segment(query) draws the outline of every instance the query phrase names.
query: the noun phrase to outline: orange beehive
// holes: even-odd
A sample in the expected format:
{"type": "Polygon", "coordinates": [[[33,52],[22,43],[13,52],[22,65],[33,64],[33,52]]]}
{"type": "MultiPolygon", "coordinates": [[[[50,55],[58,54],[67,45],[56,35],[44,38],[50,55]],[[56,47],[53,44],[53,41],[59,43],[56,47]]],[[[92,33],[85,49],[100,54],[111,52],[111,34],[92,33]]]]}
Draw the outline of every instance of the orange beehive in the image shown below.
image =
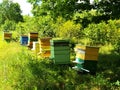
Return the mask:
{"type": "Polygon", "coordinates": [[[12,33],[8,32],[4,32],[3,39],[7,41],[10,41],[12,37],[12,33]]]}
{"type": "Polygon", "coordinates": [[[10,39],[11,39],[12,35],[12,33],[6,32],[4,32],[4,39],[7,39],[5,38],[10,39]]]}

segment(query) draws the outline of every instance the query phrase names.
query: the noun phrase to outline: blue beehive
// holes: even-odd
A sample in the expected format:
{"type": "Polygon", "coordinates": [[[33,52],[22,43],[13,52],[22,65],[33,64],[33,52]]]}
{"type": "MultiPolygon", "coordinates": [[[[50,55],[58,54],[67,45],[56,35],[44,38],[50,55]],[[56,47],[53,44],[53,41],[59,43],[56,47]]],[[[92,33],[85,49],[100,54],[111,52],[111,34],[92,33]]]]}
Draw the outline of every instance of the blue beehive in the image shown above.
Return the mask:
{"type": "Polygon", "coordinates": [[[28,36],[26,35],[22,35],[20,38],[20,44],[23,45],[27,45],[28,43],[28,36]]]}

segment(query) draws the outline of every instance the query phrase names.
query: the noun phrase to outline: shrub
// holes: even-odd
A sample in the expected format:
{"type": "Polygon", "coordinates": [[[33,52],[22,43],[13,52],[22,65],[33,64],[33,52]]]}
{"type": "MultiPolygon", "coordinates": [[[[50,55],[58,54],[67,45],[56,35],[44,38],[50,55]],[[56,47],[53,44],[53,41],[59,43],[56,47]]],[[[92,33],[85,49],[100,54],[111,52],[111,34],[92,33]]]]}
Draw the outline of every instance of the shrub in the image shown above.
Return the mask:
{"type": "Polygon", "coordinates": [[[110,43],[114,45],[115,45],[119,43],[120,28],[119,22],[120,24],[120,20],[109,20],[108,23],[102,22],[98,24],[91,24],[86,28],[84,29],[83,34],[84,32],[84,37],[88,38],[95,44],[99,44],[97,43],[102,44],[110,43]]]}
{"type": "Polygon", "coordinates": [[[59,25],[57,32],[57,36],[64,38],[72,38],[70,39],[74,38],[78,39],[80,37],[81,33],[81,25],[80,24],[76,24],[72,21],[68,21],[64,22],[60,27],[59,25]]]}

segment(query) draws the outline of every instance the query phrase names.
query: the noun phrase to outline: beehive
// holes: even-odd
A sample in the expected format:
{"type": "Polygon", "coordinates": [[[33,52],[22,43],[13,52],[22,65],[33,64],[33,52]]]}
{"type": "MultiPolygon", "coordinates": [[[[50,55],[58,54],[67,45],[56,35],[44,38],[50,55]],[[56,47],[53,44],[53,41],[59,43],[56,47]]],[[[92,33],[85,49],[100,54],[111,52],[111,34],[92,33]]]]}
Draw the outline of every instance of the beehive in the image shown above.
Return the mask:
{"type": "Polygon", "coordinates": [[[76,57],[81,59],[84,60],[97,60],[98,59],[98,55],[99,47],[87,46],[78,45],[75,47],[76,57]]]}
{"type": "Polygon", "coordinates": [[[80,71],[92,72],[90,73],[95,73],[97,69],[97,65],[98,57],[99,47],[88,46],[84,46],[79,44],[77,44],[75,48],[76,58],[76,60],[72,62],[76,63],[76,66],[72,68],[80,71]]]}
{"type": "Polygon", "coordinates": [[[28,42],[28,46],[31,50],[33,47],[33,41],[38,41],[38,33],[36,32],[30,32],[28,35],[28,39],[29,37],[28,42]]]}
{"type": "Polygon", "coordinates": [[[20,44],[23,45],[27,45],[28,43],[28,36],[26,35],[21,35],[20,40],[20,44]]]}
{"type": "Polygon", "coordinates": [[[51,57],[50,58],[54,60],[52,61],[56,64],[66,64],[70,63],[70,53],[69,40],[64,40],[60,39],[62,40],[58,40],[52,39],[54,40],[50,40],[51,48],[51,57]]]}
{"type": "Polygon", "coordinates": [[[10,41],[12,37],[12,33],[8,32],[4,32],[3,39],[3,40],[10,41]]]}
{"type": "Polygon", "coordinates": [[[51,37],[47,37],[45,38],[41,38],[39,39],[40,45],[40,55],[43,57],[50,57],[50,41],[51,37]]]}

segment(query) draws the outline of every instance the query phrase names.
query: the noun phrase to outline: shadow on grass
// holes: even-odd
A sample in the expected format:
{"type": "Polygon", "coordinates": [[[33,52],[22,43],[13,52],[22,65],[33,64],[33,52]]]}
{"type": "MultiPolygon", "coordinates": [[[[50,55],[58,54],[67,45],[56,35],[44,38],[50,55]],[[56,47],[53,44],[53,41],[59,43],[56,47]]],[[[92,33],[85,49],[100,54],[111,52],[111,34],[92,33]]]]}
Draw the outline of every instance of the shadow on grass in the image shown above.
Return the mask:
{"type": "MultiPolygon", "coordinates": [[[[39,59],[41,60],[37,59],[39,60],[32,60],[28,63],[28,67],[31,72],[31,73],[34,78],[34,80],[33,80],[34,82],[31,82],[32,80],[29,82],[32,84],[30,85],[35,85],[35,87],[39,90],[62,90],[66,88],[71,88],[71,90],[74,90],[75,87],[72,82],[75,82],[76,77],[74,76],[76,76],[75,73],[76,75],[75,71],[71,70],[70,66],[72,65],[60,65],[54,64],[50,61],[52,60],[46,59],[39,59]],[[36,82],[35,80],[36,78],[36,82]]],[[[29,86],[28,88],[31,89],[29,88],[33,88],[29,86]]]]}
{"type": "Polygon", "coordinates": [[[119,78],[120,74],[120,54],[114,53],[110,54],[105,54],[107,55],[103,54],[105,55],[100,54],[99,56],[98,65],[98,73],[103,73],[103,74],[106,78],[107,79],[111,81],[112,82],[114,82],[118,80],[120,81],[120,76],[119,78]]]}

